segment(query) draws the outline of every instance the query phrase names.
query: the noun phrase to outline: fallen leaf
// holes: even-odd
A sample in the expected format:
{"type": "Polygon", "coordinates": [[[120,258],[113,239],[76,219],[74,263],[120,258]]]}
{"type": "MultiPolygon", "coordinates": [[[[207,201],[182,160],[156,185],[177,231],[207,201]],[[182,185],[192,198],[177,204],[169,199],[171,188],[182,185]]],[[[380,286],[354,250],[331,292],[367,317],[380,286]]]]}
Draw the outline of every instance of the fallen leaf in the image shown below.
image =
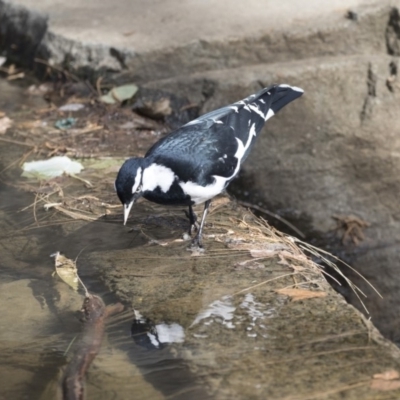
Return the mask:
{"type": "Polygon", "coordinates": [[[6,133],[7,129],[11,127],[12,123],[12,120],[6,116],[0,118],[0,134],[2,134],[6,133]]]}
{"type": "Polygon", "coordinates": [[[55,271],[60,278],[67,284],[72,288],[77,291],[79,286],[79,279],[75,262],[60,254],[60,252],[57,252],[51,255],[55,257],[55,271]]]}
{"type": "Polygon", "coordinates": [[[118,102],[122,102],[130,99],[135,95],[138,90],[137,86],[133,84],[126,84],[128,85],[124,85],[116,87],[109,91],[107,94],[100,97],[100,100],[105,103],[110,104],[114,104],[118,102]]]}
{"type": "Polygon", "coordinates": [[[107,95],[102,95],[100,98],[100,99],[103,103],[110,104],[116,104],[116,100],[113,97],[111,91],[106,94],[107,95]]]}
{"type": "Polygon", "coordinates": [[[138,91],[138,87],[136,85],[132,84],[126,84],[128,85],[124,85],[113,88],[111,92],[115,99],[120,102],[131,99],[136,93],[138,91]]]}
{"type": "Polygon", "coordinates": [[[69,175],[73,175],[77,174],[81,172],[83,168],[82,164],[76,161],[71,160],[68,156],[57,156],[46,160],[35,161],[31,162],[27,162],[23,164],[23,172],[21,176],[31,178],[52,178],[63,175],[65,173],[69,175]]]}
{"type": "Polygon", "coordinates": [[[291,297],[293,301],[305,300],[305,299],[322,297],[326,297],[327,293],[326,292],[318,291],[312,291],[303,289],[289,288],[285,288],[281,289],[275,290],[276,293],[291,297]]]}
{"type": "Polygon", "coordinates": [[[393,390],[400,389],[400,380],[393,380],[377,379],[373,379],[370,385],[370,389],[382,391],[389,391],[393,390]]]}
{"type": "Polygon", "coordinates": [[[400,376],[397,370],[389,370],[382,373],[374,374],[373,377],[375,379],[391,380],[398,379],[400,376]]]}

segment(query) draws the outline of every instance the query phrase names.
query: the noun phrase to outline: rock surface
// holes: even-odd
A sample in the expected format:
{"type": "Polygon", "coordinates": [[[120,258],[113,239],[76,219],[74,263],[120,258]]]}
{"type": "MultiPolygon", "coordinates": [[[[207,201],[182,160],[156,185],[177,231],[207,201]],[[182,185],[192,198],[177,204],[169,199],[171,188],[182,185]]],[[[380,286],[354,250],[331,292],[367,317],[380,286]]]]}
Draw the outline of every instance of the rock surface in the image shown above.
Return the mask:
{"type": "MultiPolygon", "coordinates": [[[[199,255],[186,251],[187,243],[179,239],[179,229],[174,227],[178,217],[174,211],[165,212],[163,208],[144,202],[137,205],[131,223],[136,232],[131,237],[130,248],[111,251],[95,251],[90,254],[87,262],[100,270],[107,285],[136,310],[131,332],[138,346],[145,348],[149,356],[169,360],[170,370],[186,365],[180,374],[184,386],[181,391],[167,393],[174,397],[183,392],[192,398],[241,399],[249,398],[288,399],[384,399],[384,393],[371,388],[373,374],[398,368],[400,352],[397,347],[383,339],[370,322],[332,290],[321,274],[310,266],[301,255],[260,221],[243,209],[225,201],[211,209],[205,234],[205,253],[199,255]],[[305,298],[295,301],[296,290],[304,291],[305,298]],[[278,293],[291,288],[295,289],[290,296],[278,293]]],[[[147,377],[157,387],[157,377],[147,377]]],[[[395,391],[390,391],[390,396],[400,395],[395,391]]]]}
{"type": "MultiPolygon", "coordinates": [[[[37,56],[78,73],[93,77],[104,75],[115,82],[134,81],[153,89],[161,89],[186,98],[203,112],[239,99],[272,82],[287,82],[305,88],[306,96],[270,122],[256,149],[244,167],[239,190],[247,192],[249,201],[263,204],[296,224],[307,225],[312,237],[328,237],[332,242],[329,247],[350,262],[386,295],[383,301],[366,300],[374,321],[386,336],[400,342],[395,304],[399,302],[400,280],[395,278],[400,259],[396,250],[400,237],[398,192],[399,161],[398,116],[399,87],[397,73],[400,50],[398,1],[357,1],[309,2],[300,10],[289,0],[279,3],[254,1],[250,4],[227,7],[224,1],[179,3],[151,1],[121,2],[115,7],[107,2],[61,3],[21,0],[16,3],[0,2],[0,15],[2,19],[2,48],[11,58],[19,56],[22,61],[37,56]],[[355,245],[353,236],[342,244],[339,238],[332,238],[332,230],[339,224],[331,218],[338,215],[342,217],[354,216],[365,221],[369,226],[355,245]],[[15,33],[22,46],[10,44],[10,36],[15,33]],[[37,9],[40,13],[30,13],[18,4],[37,9]],[[89,24],[87,18],[88,11],[91,16],[89,24]]],[[[353,279],[366,289],[355,274],[353,279]]],[[[344,226],[343,235],[350,229],[344,226]]]]}

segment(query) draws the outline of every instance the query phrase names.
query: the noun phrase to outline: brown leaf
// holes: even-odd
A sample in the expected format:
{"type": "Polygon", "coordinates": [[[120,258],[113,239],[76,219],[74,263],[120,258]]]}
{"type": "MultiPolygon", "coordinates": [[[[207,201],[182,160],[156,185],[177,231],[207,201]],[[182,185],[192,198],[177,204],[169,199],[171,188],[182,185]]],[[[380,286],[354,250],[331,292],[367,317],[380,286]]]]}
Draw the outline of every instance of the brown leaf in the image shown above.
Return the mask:
{"type": "Polygon", "coordinates": [[[276,290],[274,291],[280,294],[285,295],[291,297],[293,301],[305,300],[305,299],[321,297],[326,297],[327,293],[326,292],[318,291],[312,291],[303,289],[289,288],[285,288],[276,290]]]}
{"type": "Polygon", "coordinates": [[[374,374],[373,377],[375,379],[387,380],[391,380],[398,379],[400,376],[397,370],[388,370],[382,373],[374,374]]]}
{"type": "Polygon", "coordinates": [[[370,388],[374,390],[385,391],[389,391],[393,390],[400,389],[400,380],[393,380],[377,379],[373,379],[370,384],[370,388]]]}
{"type": "Polygon", "coordinates": [[[51,255],[55,257],[55,266],[57,275],[66,283],[72,288],[77,291],[79,287],[79,279],[75,262],[69,259],[58,252],[51,255]]]}

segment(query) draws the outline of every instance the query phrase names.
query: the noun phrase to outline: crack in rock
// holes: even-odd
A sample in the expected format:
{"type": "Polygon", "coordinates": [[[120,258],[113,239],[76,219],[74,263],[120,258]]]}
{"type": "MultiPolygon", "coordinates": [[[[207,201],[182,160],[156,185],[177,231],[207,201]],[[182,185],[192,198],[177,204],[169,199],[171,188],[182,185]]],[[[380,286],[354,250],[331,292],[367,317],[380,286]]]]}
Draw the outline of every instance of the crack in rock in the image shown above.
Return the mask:
{"type": "Polygon", "coordinates": [[[365,98],[363,106],[360,115],[361,124],[366,120],[371,118],[375,102],[376,102],[377,92],[376,88],[378,79],[376,72],[374,70],[372,63],[369,63],[368,67],[367,78],[367,95],[365,98]]]}

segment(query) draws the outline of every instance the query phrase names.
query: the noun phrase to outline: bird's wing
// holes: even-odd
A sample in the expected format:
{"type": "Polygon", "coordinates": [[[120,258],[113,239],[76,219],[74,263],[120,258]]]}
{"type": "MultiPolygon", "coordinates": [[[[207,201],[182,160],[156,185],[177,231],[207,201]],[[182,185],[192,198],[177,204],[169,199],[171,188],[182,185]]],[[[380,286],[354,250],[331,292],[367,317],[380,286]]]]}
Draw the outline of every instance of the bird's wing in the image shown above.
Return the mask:
{"type": "Polygon", "coordinates": [[[284,85],[274,85],[233,104],[206,114],[190,122],[159,141],[148,151],[145,157],[155,162],[170,168],[185,182],[189,181],[196,182],[204,186],[213,182],[215,176],[227,177],[227,183],[235,176],[239,169],[240,165],[248,155],[255,139],[267,120],[274,115],[283,107],[303,94],[301,89],[284,85]]]}

